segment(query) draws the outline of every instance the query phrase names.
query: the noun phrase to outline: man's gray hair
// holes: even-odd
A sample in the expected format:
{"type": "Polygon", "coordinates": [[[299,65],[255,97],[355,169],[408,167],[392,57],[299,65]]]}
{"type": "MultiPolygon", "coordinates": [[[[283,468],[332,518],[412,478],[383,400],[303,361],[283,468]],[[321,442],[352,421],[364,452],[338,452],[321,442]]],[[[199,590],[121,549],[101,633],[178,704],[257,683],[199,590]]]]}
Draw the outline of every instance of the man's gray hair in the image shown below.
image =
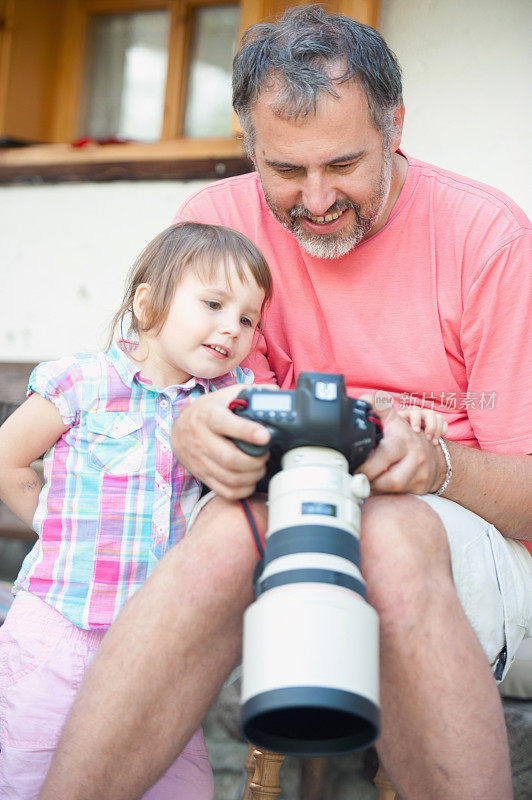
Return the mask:
{"type": "Polygon", "coordinates": [[[254,133],[251,112],[260,92],[273,84],[279,93],[273,109],[281,117],[287,119],[304,118],[315,111],[320,93],[325,92],[337,97],[336,86],[354,78],[358,80],[366,95],[372,122],[381,132],[386,145],[394,133],[394,111],[402,102],[401,72],[395,56],[377,31],[344,15],[327,13],[318,5],[289,8],[277,23],[260,23],[250,27],[243,36],[242,45],[233,62],[233,105],[243,129],[248,152],[252,152],[254,133]],[[345,70],[340,77],[330,69],[338,64],[345,65],[345,70]]]}

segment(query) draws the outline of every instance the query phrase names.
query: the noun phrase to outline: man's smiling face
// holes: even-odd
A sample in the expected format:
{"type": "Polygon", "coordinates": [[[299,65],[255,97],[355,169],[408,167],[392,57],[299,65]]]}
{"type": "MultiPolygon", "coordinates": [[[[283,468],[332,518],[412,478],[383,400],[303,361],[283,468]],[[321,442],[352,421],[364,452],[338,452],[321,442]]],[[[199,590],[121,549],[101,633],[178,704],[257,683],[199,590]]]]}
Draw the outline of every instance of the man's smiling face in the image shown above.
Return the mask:
{"type": "Polygon", "coordinates": [[[365,93],[354,81],[337,86],[338,98],[325,93],[320,96],[315,113],[298,120],[280,118],[273,109],[277,93],[275,86],[262,92],[252,112],[254,131],[253,153],[255,163],[269,208],[280,223],[292,232],[307,252],[315,257],[336,258],[344,255],[359,243],[375,233],[385,224],[395,201],[392,154],[399,145],[400,134],[386,146],[381,133],[371,122],[365,93]]]}

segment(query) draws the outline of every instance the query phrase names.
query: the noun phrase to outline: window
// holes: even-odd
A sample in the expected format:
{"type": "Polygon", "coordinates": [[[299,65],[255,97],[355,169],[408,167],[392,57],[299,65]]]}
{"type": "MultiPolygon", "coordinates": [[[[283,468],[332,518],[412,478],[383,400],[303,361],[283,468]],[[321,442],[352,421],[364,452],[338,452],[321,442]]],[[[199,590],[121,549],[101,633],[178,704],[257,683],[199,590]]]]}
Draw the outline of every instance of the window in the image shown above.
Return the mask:
{"type": "Polygon", "coordinates": [[[168,40],[170,13],[166,10],[118,14],[90,15],[85,44],[83,85],[80,101],[78,135],[100,139],[114,137],[149,142],[161,139],[168,58],[168,40]]]}
{"type": "Polygon", "coordinates": [[[231,111],[231,81],[232,59],[236,50],[239,19],[239,9],[237,5],[200,7],[194,10],[192,39],[185,110],[184,135],[199,138],[231,135],[232,116],[231,111]]]}
{"type": "MultiPolygon", "coordinates": [[[[250,24],[279,14],[294,2],[290,0],[75,0],[0,0],[0,182],[19,180],[108,180],[118,178],[213,178],[247,171],[250,167],[236,133],[236,122],[231,109],[231,62],[240,36],[250,24]]],[[[332,0],[328,5],[370,24],[376,24],[378,0],[332,0]]]]}
{"type": "Polygon", "coordinates": [[[83,79],[79,102],[78,136],[100,139],[118,138],[146,142],[154,142],[164,138],[166,129],[189,138],[229,138],[233,135],[231,104],[231,67],[238,40],[240,9],[238,4],[200,5],[181,3],[185,18],[172,26],[172,8],[114,13],[92,13],[88,15],[84,46],[83,79]],[[174,44],[174,53],[181,47],[171,35],[171,27],[175,31],[182,27],[182,38],[187,43],[180,86],[168,87],[167,119],[165,124],[165,99],[169,66],[169,45],[174,44]]]}

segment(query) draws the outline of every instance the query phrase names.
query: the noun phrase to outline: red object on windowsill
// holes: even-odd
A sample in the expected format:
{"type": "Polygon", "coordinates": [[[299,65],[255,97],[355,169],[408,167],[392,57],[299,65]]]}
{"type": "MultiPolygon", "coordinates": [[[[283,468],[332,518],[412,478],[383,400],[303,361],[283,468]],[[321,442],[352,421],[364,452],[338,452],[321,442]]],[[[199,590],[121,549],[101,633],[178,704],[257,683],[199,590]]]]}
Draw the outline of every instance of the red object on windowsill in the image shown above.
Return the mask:
{"type": "Polygon", "coordinates": [[[95,139],[90,137],[81,137],[71,142],[71,146],[78,149],[91,145],[125,144],[130,143],[133,141],[122,137],[112,136],[95,139]]]}

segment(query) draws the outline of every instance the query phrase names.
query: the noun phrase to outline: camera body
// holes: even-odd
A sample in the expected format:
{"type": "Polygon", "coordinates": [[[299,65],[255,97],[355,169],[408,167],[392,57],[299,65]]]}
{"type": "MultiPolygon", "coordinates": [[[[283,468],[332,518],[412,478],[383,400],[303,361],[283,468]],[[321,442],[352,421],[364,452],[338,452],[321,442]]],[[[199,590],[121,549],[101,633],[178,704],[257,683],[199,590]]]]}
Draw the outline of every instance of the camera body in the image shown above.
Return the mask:
{"type": "Polygon", "coordinates": [[[264,556],[255,573],[256,599],[244,614],[241,708],[241,727],[244,737],[257,746],[281,753],[306,756],[341,754],[369,746],[379,736],[380,716],[378,693],[378,617],[366,600],[365,585],[360,569],[360,501],[370,493],[366,476],[349,474],[362,464],[383,435],[380,421],[367,403],[346,397],[344,376],[308,372],[300,374],[295,391],[273,391],[257,388],[245,389],[230,406],[234,413],[267,426],[272,440],[265,448],[237,442],[243,451],[257,456],[271,449],[266,484],[269,511],[264,556]]]}
{"type": "Polygon", "coordinates": [[[382,424],[370,405],[362,400],[349,398],[346,394],[344,375],[337,374],[302,372],[299,376],[295,390],[274,391],[261,388],[244,389],[230,405],[231,410],[237,415],[264,425],[271,435],[271,441],[263,447],[235,439],[238,448],[251,455],[261,455],[270,449],[271,455],[268,465],[267,480],[280,469],[280,458],[285,452],[301,446],[320,446],[332,448],[345,456],[351,473],[363,463],[382,438],[382,424]]]}

